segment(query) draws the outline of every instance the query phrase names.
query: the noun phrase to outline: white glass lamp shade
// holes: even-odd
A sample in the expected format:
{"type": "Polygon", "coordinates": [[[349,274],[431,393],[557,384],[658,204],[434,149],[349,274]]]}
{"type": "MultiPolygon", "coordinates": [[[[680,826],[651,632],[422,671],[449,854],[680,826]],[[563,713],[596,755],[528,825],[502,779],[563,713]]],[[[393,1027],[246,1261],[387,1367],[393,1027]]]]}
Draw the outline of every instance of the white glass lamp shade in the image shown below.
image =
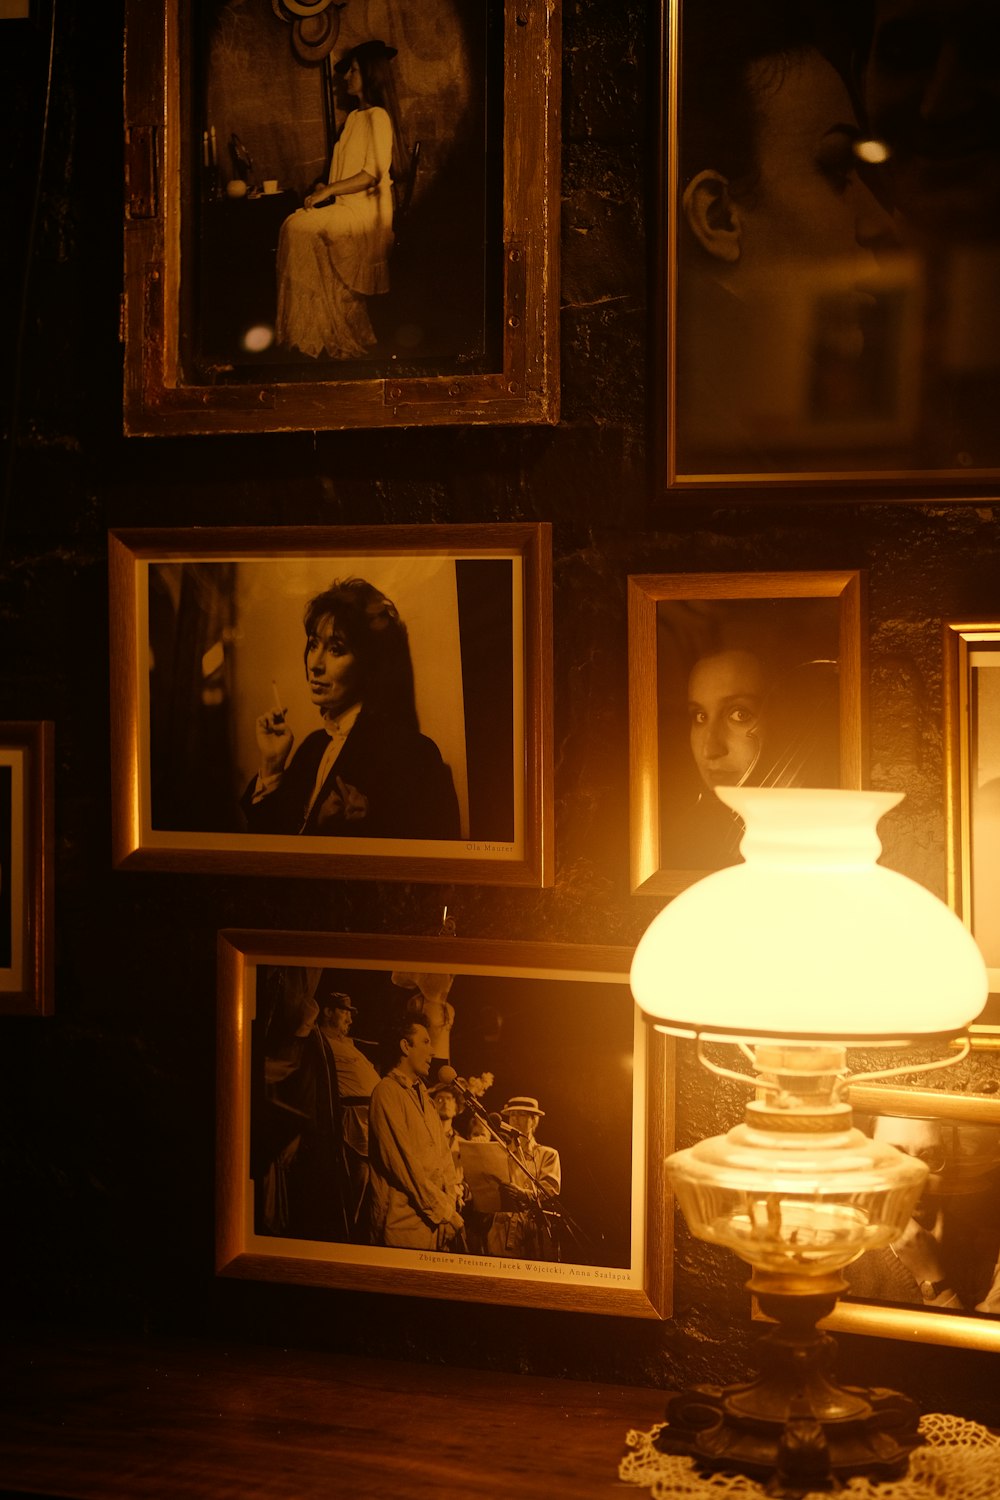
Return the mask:
{"type": "Polygon", "coordinates": [[[988,994],[987,970],[977,946],[957,916],[919,883],[877,864],[881,848],[875,825],[903,794],[864,791],[721,787],[717,794],[744,819],[743,864],[717,871],[683,891],[654,919],[638,944],[631,969],[631,987],[641,1009],[656,1025],[677,1035],[742,1040],[774,1037],[835,1038],[860,1044],[902,1042],[916,1037],[960,1032],[980,1013],[988,994]]]}

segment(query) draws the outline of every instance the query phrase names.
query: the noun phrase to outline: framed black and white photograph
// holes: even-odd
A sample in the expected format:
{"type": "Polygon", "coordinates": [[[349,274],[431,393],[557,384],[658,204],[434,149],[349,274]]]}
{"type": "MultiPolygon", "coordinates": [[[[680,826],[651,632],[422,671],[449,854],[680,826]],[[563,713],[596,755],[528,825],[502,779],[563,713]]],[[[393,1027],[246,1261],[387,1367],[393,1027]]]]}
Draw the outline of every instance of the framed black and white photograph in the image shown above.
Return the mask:
{"type": "Polygon", "coordinates": [[[983,954],[989,974],[990,996],[980,1024],[1000,1037],[1000,783],[1000,621],[944,623],[945,731],[948,829],[948,894],[950,903],[970,929],[983,954]]]}
{"type": "Polygon", "coordinates": [[[405,0],[127,0],[126,9],[125,430],[136,435],[406,426],[451,423],[553,422],[558,419],[559,7],[542,0],[434,0],[418,6],[405,0]]]}
{"type": "Polygon", "coordinates": [[[866,1252],[843,1271],[849,1288],[825,1326],[838,1330],[1000,1352],[1000,1053],[987,1037],[976,1037],[970,1059],[960,1065],[966,1087],[904,1087],[872,1082],[849,1089],[856,1123],[870,1136],[924,1161],[929,1170],[926,1186],[906,1229],[894,1245],[866,1252]]]}
{"type": "Polygon", "coordinates": [[[630,993],[628,949],[393,936],[225,931],[219,938],[217,1271],[224,1275],[640,1317],[664,1317],[670,1313],[671,1209],[661,1167],[672,1133],[671,1044],[643,1022],[630,993]]]}
{"type": "Polygon", "coordinates": [[[707,872],[738,862],[743,821],[714,794],[717,786],[859,787],[862,783],[864,744],[862,651],[863,576],[856,571],[633,575],[628,578],[631,880],[632,890],[673,895],[707,872]]]}
{"type": "Polygon", "coordinates": [[[0,1015],[49,1015],[53,1010],[54,952],[53,913],[54,883],[54,725],[48,721],[0,722],[0,1015]]]}
{"type": "Polygon", "coordinates": [[[113,841],[115,863],[134,867],[541,886],[552,880],[551,617],[551,534],[547,524],[514,523],[475,527],[289,528],[117,532],[110,535],[113,711],[113,841]]]}
{"type": "Polygon", "coordinates": [[[664,430],[668,487],[873,479],[964,479],[994,475],[1000,466],[1000,439],[995,418],[1000,391],[1000,142],[995,125],[998,72],[992,8],[908,0],[664,0],[662,169],[666,335],[664,430]]]}

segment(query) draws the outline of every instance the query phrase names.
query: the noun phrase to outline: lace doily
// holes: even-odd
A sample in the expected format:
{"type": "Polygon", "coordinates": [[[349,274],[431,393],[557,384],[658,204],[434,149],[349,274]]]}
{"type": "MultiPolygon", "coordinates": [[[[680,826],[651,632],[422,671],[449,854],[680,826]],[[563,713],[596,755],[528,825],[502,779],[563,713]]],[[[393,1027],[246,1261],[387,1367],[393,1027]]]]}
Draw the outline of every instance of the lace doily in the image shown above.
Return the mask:
{"type": "MultiPolygon", "coordinates": [[[[936,1413],[923,1416],[918,1426],[926,1442],[911,1453],[908,1474],[887,1484],[862,1477],[847,1479],[840,1493],[848,1500],[942,1500],[995,1500],[1000,1491],[1000,1438],[978,1424],[955,1416],[936,1413]]],[[[724,1497],[728,1500],[758,1500],[765,1494],[764,1485],[748,1476],[730,1473],[700,1474],[690,1456],[664,1454],[652,1445],[664,1424],[658,1424],[647,1431],[630,1431],[626,1439],[629,1450],[619,1465],[619,1479],[651,1489],[652,1500],[704,1500],[708,1497],[724,1497]]]]}

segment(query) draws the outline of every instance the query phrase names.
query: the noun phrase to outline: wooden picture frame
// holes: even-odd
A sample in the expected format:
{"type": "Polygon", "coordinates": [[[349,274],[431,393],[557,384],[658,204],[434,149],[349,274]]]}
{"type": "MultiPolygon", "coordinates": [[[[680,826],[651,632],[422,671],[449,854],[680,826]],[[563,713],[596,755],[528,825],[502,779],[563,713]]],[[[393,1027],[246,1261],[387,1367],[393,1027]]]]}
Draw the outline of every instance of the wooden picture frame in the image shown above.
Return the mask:
{"type": "Polygon", "coordinates": [[[941,1207],[942,1219],[933,1226],[942,1246],[945,1283],[936,1296],[924,1301],[915,1284],[912,1301],[897,1295],[903,1287],[904,1263],[892,1249],[869,1252],[843,1274],[862,1288],[885,1282],[885,1296],[846,1294],[823,1326],[831,1330],[1000,1352],[1000,1090],[1000,1053],[991,1039],[976,1032],[973,1043],[978,1085],[992,1090],[951,1092],[923,1087],[895,1087],[874,1082],[850,1087],[849,1100],[857,1114],[884,1120],[882,1138],[919,1155],[940,1143],[942,1150],[939,1194],[930,1200],[941,1207]],[[975,1312],[974,1301],[988,1297],[995,1303],[995,1312],[975,1312]],[[869,1256],[882,1258],[884,1265],[864,1266],[869,1256]],[[961,1290],[969,1305],[958,1304],[961,1290]]]}
{"type": "MultiPolygon", "coordinates": [[[[394,936],[234,931],[219,934],[217,1274],[322,1286],[649,1318],[667,1317],[671,1310],[672,1201],[662,1171],[673,1133],[673,1044],[644,1023],[628,988],[630,950],[620,948],[394,936]],[[560,1153],[561,1178],[545,1254],[503,1251],[488,1235],[498,1222],[479,1213],[485,1173],[464,1135],[457,1144],[474,1199],[464,1207],[466,1243],[460,1252],[372,1243],[370,1230],[351,1243],[342,1227],[315,1239],[314,1197],[289,1177],[301,1152],[301,1113],[290,1112],[283,1095],[305,1065],[307,1048],[329,1052],[316,1026],[285,1046],[275,1016],[294,1021],[301,1006],[325,1024],[327,996],[337,992],[353,998],[359,1052],[378,1059],[375,1042],[392,1040],[395,1020],[424,1010],[435,1044],[434,1078],[442,1056],[464,1071],[495,1124],[507,1097],[530,1094],[543,1114],[538,1139],[560,1153]],[[275,1119],[292,1124],[289,1172],[275,1164],[289,1132],[269,1130],[275,1119]]],[[[400,1049],[384,1047],[377,1072],[384,1075],[400,1049]]],[[[487,1140],[504,1173],[504,1149],[487,1140]]],[[[335,1066],[331,1091],[340,1089],[335,1066]]]]}
{"type": "Polygon", "coordinates": [[[132,868],[544,886],[553,880],[551,693],[551,528],[542,522],[474,526],[141,530],[110,533],[113,862],[132,868]],[[338,580],[360,580],[336,596],[340,635],[326,645],[322,675],[340,670],[351,634],[350,676],[336,706],[305,666],[304,607],[338,580]],[[280,722],[296,741],[277,784],[261,782],[260,716],[280,722]],[[333,744],[323,725],[339,733],[341,746],[329,771],[333,744]]]}
{"type": "Polygon", "coordinates": [[[943,624],[944,666],[944,728],[948,855],[947,876],[948,901],[974,936],[983,953],[989,974],[990,995],[979,1026],[1000,1035],[1000,930],[996,919],[1000,848],[1000,620],[975,622],[949,621],[943,624]]]}
{"type": "Polygon", "coordinates": [[[628,578],[631,890],[672,896],[713,868],[737,861],[742,825],[711,792],[711,785],[747,780],[749,784],[862,786],[865,760],[865,717],[863,709],[864,577],[859,571],[633,575],[628,578]],[[729,720],[739,726],[738,742],[695,750],[688,691],[695,687],[705,703],[698,709],[707,726],[729,720]],[[696,663],[707,663],[705,683],[695,684],[692,674],[696,663]]]}
{"type": "MultiPolygon", "coordinates": [[[[985,148],[972,171],[947,149],[933,172],[913,162],[911,120],[933,135],[921,111],[921,78],[936,76],[930,63],[895,73],[879,60],[910,45],[899,36],[883,50],[881,20],[866,32],[861,10],[845,6],[769,9],[750,0],[661,0],[661,294],[665,350],[661,374],[663,457],[667,490],[833,485],[856,481],[954,483],[988,479],[1000,470],[995,414],[1000,383],[997,343],[996,148],[985,148]],[[808,147],[794,160],[774,145],[796,139],[808,147]]],[[[941,46],[947,30],[928,28],[919,45],[941,46]]],[[[958,20],[956,46],[976,55],[958,20]]],[[[918,22],[889,18],[899,32],[918,22]]]]}
{"type": "Polygon", "coordinates": [[[51,1015],[54,1002],[54,727],[51,721],[10,721],[0,724],[0,1015],[51,1015]]]}
{"type": "MultiPolygon", "coordinates": [[[[333,3],[244,7],[198,0],[126,0],[124,297],[124,433],[149,436],[477,424],[552,423],[558,420],[560,5],[550,0],[483,0],[474,8],[440,0],[401,16],[379,4],[358,16],[333,3]],[[397,168],[378,211],[393,221],[394,245],[362,270],[338,265],[313,293],[347,300],[353,335],[331,325],[308,351],[288,341],[301,335],[277,310],[275,258],[281,226],[319,179],[328,181],[331,151],[351,108],[339,66],[348,50],[379,35],[396,46],[392,71],[404,165],[397,168]]],[[[317,318],[309,317],[305,341],[311,343],[317,318]]],[[[288,308],[296,273],[287,269],[288,308]]],[[[323,225],[324,246],[336,237],[323,225]]]]}

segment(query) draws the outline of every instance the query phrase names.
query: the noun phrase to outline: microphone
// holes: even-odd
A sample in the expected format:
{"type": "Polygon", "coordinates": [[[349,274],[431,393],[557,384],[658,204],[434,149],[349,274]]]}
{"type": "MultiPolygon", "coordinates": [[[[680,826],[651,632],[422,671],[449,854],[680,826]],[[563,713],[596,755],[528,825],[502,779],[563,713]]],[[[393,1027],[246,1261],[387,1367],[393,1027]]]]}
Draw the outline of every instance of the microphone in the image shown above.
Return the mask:
{"type": "Polygon", "coordinates": [[[511,1136],[516,1136],[522,1139],[528,1139],[525,1133],[518,1130],[504,1121],[499,1113],[490,1113],[487,1118],[490,1125],[498,1132],[511,1136]]]}
{"type": "Polygon", "coordinates": [[[458,1090],[474,1102],[478,1102],[470,1087],[468,1080],[459,1076],[452,1066],[445,1064],[439,1068],[437,1076],[437,1084],[451,1087],[458,1090]]]}

